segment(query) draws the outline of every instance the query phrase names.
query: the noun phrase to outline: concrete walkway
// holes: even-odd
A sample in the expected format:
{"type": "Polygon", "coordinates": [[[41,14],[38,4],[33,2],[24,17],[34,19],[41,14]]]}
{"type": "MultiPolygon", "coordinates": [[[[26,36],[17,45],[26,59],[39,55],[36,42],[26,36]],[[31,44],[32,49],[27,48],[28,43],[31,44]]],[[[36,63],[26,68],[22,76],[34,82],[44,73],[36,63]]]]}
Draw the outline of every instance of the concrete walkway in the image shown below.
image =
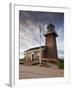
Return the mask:
{"type": "Polygon", "coordinates": [[[50,65],[50,67],[46,67],[38,66],[39,65],[35,66],[25,66],[21,64],[20,66],[19,64],[19,79],[24,79],[37,78],[44,78],[57,77],[63,77],[64,75],[64,70],[63,69],[59,69],[58,66],[57,66],[53,64],[50,65]]]}

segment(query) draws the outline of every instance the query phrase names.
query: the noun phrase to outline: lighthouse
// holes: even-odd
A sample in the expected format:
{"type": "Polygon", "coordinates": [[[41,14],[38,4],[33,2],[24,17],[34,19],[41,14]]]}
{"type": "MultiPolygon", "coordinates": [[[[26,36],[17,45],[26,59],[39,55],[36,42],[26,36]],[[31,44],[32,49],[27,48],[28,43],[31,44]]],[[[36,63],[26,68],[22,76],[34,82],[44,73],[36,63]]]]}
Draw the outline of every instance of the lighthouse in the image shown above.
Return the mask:
{"type": "Polygon", "coordinates": [[[47,48],[47,55],[46,53],[47,57],[47,58],[54,59],[56,59],[57,61],[58,57],[57,48],[56,37],[58,36],[55,30],[55,26],[53,24],[49,24],[47,27],[47,32],[44,34],[45,38],[45,45],[47,48]]]}

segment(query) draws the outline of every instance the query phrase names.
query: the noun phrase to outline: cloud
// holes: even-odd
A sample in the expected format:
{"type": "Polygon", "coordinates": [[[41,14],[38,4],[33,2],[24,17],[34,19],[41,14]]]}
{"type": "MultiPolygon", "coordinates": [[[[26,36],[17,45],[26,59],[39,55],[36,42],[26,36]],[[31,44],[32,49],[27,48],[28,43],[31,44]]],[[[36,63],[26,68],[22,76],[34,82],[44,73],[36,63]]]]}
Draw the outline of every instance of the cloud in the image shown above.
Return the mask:
{"type": "Polygon", "coordinates": [[[57,44],[59,50],[64,50],[64,32],[62,27],[60,27],[58,31],[57,44]]]}
{"type": "Polygon", "coordinates": [[[39,26],[33,25],[35,24],[31,21],[27,20],[26,24],[24,21],[24,23],[20,23],[19,27],[20,25],[20,48],[24,49],[25,50],[35,46],[39,46],[40,44],[40,33],[39,26]]]}
{"type": "Polygon", "coordinates": [[[61,59],[65,58],[64,57],[64,51],[62,50],[58,50],[58,57],[61,59]]]}
{"type": "Polygon", "coordinates": [[[58,54],[60,57],[63,56],[63,53],[60,53],[60,50],[64,51],[64,32],[63,28],[64,30],[63,23],[64,23],[63,18],[63,13],[52,13],[48,12],[50,13],[45,12],[43,13],[44,12],[39,12],[25,11],[20,11],[19,18],[19,23],[20,37],[20,50],[23,50],[19,53],[22,55],[23,55],[22,52],[24,53],[24,51],[32,47],[40,46],[40,39],[41,41],[41,45],[45,45],[45,37],[42,35],[47,32],[47,25],[51,23],[52,22],[55,26],[56,32],[58,33],[57,42],[58,54]],[[41,26],[41,31],[40,33],[39,23],[41,26]],[[41,19],[41,23],[40,21],[41,19]]]}

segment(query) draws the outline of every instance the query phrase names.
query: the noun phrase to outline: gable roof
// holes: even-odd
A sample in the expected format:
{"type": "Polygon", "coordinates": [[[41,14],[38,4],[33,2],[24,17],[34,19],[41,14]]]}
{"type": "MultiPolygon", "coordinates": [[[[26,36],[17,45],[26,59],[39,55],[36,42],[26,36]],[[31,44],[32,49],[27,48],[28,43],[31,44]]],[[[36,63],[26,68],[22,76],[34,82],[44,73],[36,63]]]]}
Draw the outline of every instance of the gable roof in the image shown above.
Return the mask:
{"type": "Polygon", "coordinates": [[[25,52],[27,51],[34,50],[41,48],[41,49],[46,47],[48,46],[40,46],[42,47],[38,46],[40,47],[34,47],[27,50],[25,52]]]}

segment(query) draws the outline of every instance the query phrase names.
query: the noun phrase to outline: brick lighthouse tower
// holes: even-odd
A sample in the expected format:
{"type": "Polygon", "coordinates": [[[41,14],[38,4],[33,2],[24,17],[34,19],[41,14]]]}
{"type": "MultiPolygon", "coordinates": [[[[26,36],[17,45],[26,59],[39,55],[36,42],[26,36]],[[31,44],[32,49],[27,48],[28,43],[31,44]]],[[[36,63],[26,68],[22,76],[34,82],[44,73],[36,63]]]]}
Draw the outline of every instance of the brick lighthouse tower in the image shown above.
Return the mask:
{"type": "Polygon", "coordinates": [[[46,37],[45,40],[45,44],[47,47],[47,58],[54,59],[58,60],[56,59],[58,59],[57,51],[56,38],[58,36],[56,32],[55,31],[55,26],[53,24],[49,24],[47,27],[47,33],[43,35],[46,37]]]}

